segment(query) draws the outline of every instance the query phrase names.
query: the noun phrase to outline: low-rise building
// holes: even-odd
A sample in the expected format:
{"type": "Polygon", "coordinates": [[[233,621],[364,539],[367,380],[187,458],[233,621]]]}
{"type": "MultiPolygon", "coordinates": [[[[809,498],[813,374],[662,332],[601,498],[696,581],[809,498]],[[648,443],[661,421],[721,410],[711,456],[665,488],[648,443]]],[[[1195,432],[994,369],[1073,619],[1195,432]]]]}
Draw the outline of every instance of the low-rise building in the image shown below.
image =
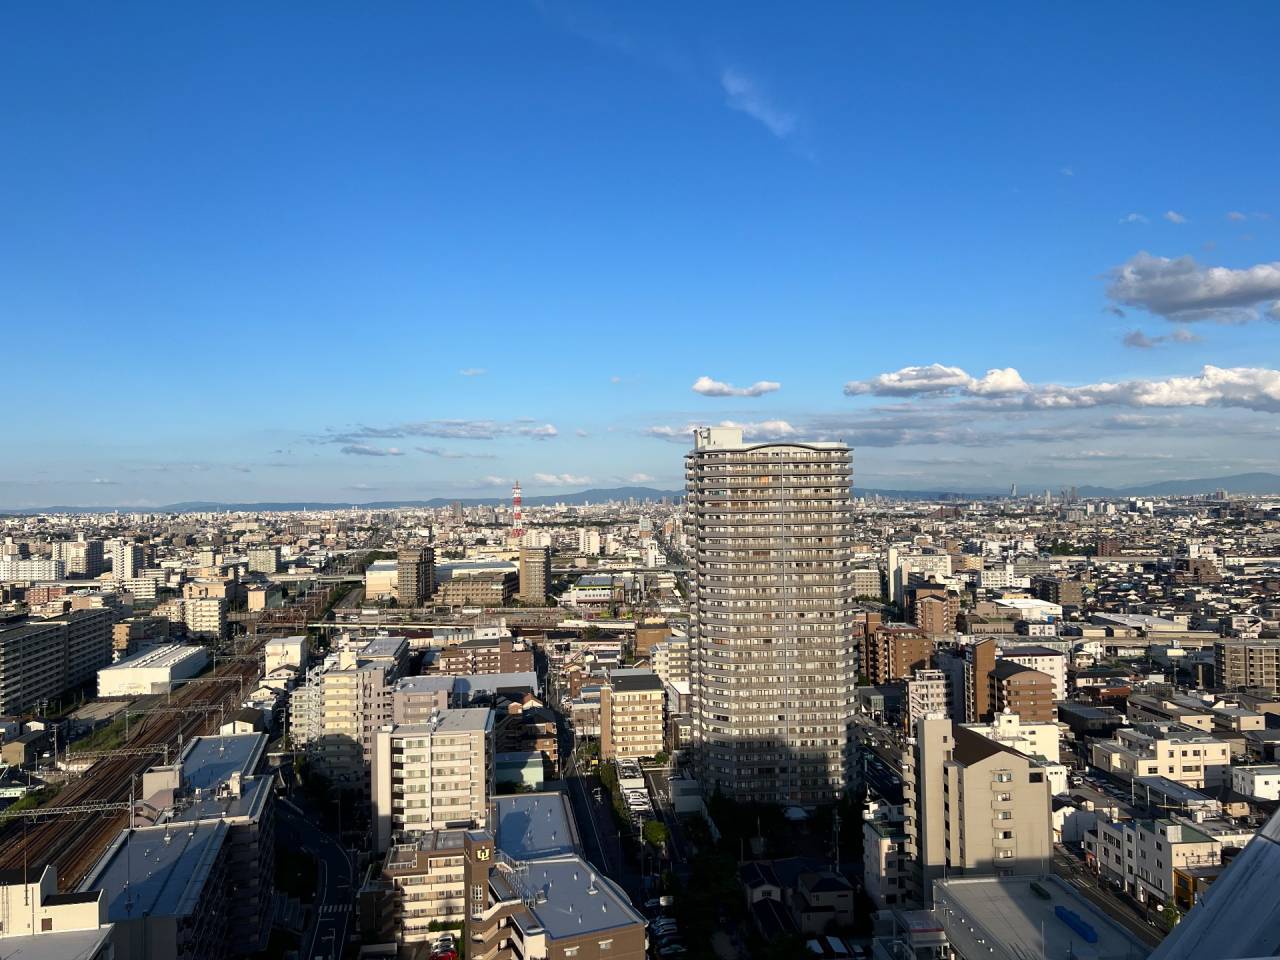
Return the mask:
{"type": "Polygon", "coordinates": [[[1234,792],[1253,799],[1271,801],[1280,800],[1280,764],[1250,765],[1235,766],[1231,768],[1231,786],[1234,792]]]}
{"type": "Polygon", "coordinates": [[[1163,776],[1196,789],[1216,789],[1229,783],[1230,745],[1214,736],[1192,728],[1166,724],[1141,724],[1134,727],[1118,729],[1113,740],[1094,742],[1091,749],[1091,763],[1124,780],[1147,776],[1163,776]]]}
{"type": "Polygon", "coordinates": [[[98,671],[98,696],[105,698],[129,698],[169,692],[176,682],[195,677],[207,667],[209,659],[206,649],[200,646],[164,645],[144,651],[98,671]]]}

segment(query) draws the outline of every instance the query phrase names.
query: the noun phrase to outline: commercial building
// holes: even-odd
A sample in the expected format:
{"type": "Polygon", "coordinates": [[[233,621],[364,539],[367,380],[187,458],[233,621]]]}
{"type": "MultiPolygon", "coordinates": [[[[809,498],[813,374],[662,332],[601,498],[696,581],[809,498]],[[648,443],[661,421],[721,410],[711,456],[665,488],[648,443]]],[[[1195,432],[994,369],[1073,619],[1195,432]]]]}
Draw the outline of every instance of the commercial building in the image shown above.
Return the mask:
{"type": "Polygon", "coordinates": [[[518,572],[511,564],[504,564],[455,568],[449,578],[441,583],[434,600],[436,605],[453,608],[462,607],[498,608],[507,605],[515,595],[518,582],[518,572]]]}
{"type": "Polygon", "coordinates": [[[434,830],[485,826],[487,819],[487,807],[494,790],[493,712],[488,708],[447,709],[425,723],[385,725],[376,732],[374,740],[371,789],[376,849],[383,852],[404,838],[434,830]]]}
{"type": "Polygon", "coordinates": [[[655,757],[664,750],[664,687],[661,679],[654,672],[638,671],[614,671],[600,690],[600,754],[603,759],[634,759],[655,757]]]}
{"type": "Polygon", "coordinates": [[[927,905],[934,881],[946,875],[979,874],[1006,876],[1046,872],[1052,856],[1051,792],[1045,772],[1026,756],[1001,743],[944,718],[925,718],[917,723],[913,743],[904,755],[903,780],[908,855],[914,858],[918,873],[914,893],[927,905]]]}
{"type": "Polygon", "coordinates": [[[841,443],[744,443],[740,428],[710,427],[695,431],[694,448],[686,457],[686,531],[694,558],[691,630],[692,721],[700,779],[706,791],[720,790],[734,799],[797,804],[820,804],[838,795],[844,786],[846,726],[858,670],[853,634],[852,551],[849,448],[841,443]]]}
{"type": "Polygon", "coordinates": [[[1220,788],[1230,782],[1230,743],[1202,731],[1171,724],[1138,724],[1133,727],[1117,729],[1114,740],[1093,742],[1091,749],[1091,763],[1126,781],[1137,777],[1162,776],[1199,790],[1220,788]]]}
{"type": "Polygon", "coordinates": [[[1273,696],[1280,692],[1280,639],[1223,639],[1214,644],[1214,667],[1217,686],[1225,690],[1250,689],[1261,689],[1273,696]]]}
{"type": "Polygon", "coordinates": [[[1111,881],[1141,902],[1151,900],[1161,903],[1171,900],[1174,894],[1174,871],[1182,868],[1216,865],[1221,862],[1222,843],[1184,819],[1128,820],[1112,820],[1104,815],[1098,817],[1093,831],[1086,834],[1086,850],[1102,877],[1111,881]]]}
{"type": "Polygon", "coordinates": [[[413,608],[421,607],[427,598],[431,597],[436,591],[435,561],[434,548],[428,546],[402,547],[397,553],[397,602],[400,607],[413,608]]]}
{"type": "Polygon", "coordinates": [[[63,616],[44,620],[27,620],[9,625],[0,625],[0,714],[12,715],[27,712],[67,690],[86,684],[95,679],[98,670],[110,664],[112,657],[112,627],[115,615],[109,609],[76,610],[63,616]]]}
{"type": "Polygon", "coordinates": [[[519,558],[519,587],[518,598],[523,603],[539,606],[545,604],[552,578],[551,567],[551,550],[546,547],[526,547],[520,547],[519,558]]]}
{"type": "Polygon", "coordinates": [[[364,575],[364,586],[366,600],[378,600],[391,598],[396,596],[398,589],[398,569],[396,560],[375,560],[366,569],[364,575]]]}
{"type": "Polygon", "coordinates": [[[98,696],[105,698],[120,697],[134,697],[170,692],[174,682],[191,678],[203,671],[210,661],[205,647],[177,645],[164,645],[139,653],[98,671],[98,696]]]}

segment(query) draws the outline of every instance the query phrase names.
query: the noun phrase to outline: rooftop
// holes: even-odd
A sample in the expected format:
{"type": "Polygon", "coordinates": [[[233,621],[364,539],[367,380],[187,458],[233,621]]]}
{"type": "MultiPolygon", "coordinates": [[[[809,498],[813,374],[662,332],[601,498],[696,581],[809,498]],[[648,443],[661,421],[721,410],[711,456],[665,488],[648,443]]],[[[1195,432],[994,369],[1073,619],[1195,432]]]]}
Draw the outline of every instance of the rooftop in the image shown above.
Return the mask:
{"type": "Polygon", "coordinates": [[[83,891],[100,887],[107,902],[108,917],[113,923],[141,918],[187,916],[197,908],[229,827],[221,820],[137,828],[122,833],[79,888],[83,891]]]}
{"type": "Polygon", "coordinates": [[[172,644],[155,647],[121,660],[111,666],[103,668],[100,672],[110,672],[126,670],[137,667],[166,668],[174,666],[194,656],[202,655],[206,652],[202,646],[172,644]]]}
{"type": "Polygon", "coordinates": [[[527,860],[577,853],[579,847],[576,825],[566,795],[557,791],[507,795],[494,797],[495,845],[512,859],[527,860]]]}
{"type": "Polygon", "coordinates": [[[229,780],[232,773],[237,772],[247,777],[255,771],[265,749],[268,738],[264,733],[242,734],[197,737],[191,740],[181,759],[183,779],[190,788],[208,791],[229,780]]]}
{"type": "Polygon", "coordinates": [[[1066,956],[1065,943],[1090,950],[1087,955],[1102,960],[1142,960],[1149,952],[1069,886],[1052,877],[972,878],[941,879],[934,882],[935,913],[959,953],[965,956],[982,956],[997,960],[1012,960],[1017,957],[1066,956]],[[1097,943],[1087,944],[1055,911],[1060,906],[1075,913],[1097,935],[1097,943]],[[1032,882],[1048,895],[1047,899],[1034,892],[1032,882]]]}
{"type": "Polygon", "coordinates": [[[644,918],[634,909],[625,893],[590,864],[575,854],[540,860],[521,865],[513,889],[523,886],[527,913],[514,915],[513,920],[528,932],[535,926],[540,927],[552,938],[571,938],[644,923],[644,918]]]}

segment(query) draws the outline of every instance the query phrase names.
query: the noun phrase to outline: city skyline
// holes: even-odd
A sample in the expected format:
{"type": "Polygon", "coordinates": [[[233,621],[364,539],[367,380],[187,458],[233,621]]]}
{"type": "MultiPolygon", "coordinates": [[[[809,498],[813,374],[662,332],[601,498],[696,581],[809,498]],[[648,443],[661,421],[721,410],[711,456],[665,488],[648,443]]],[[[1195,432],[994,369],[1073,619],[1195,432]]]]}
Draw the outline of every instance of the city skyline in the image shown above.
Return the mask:
{"type": "Polygon", "coordinates": [[[508,8],[499,19],[474,9],[303,12],[218,9],[200,20],[154,5],[80,13],[68,24],[50,9],[7,10],[0,73],[12,96],[0,191],[9,228],[0,244],[0,299],[14,416],[0,472],[0,507],[158,505],[187,500],[384,500],[505,495],[516,478],[531,496],[635,484],[677,491],[693,425],[739,423],[748,439],[845,440],[853,449],[854,488],[989,490],[1108,485],[1279,470],[1280,204],[1270,158],[1277,147],[1267,43],[1280,16],[1270,9],[1011,11],[989,17],[816,6],[803,21],[736,7],[614,9],[549,2],[508,8]]]}

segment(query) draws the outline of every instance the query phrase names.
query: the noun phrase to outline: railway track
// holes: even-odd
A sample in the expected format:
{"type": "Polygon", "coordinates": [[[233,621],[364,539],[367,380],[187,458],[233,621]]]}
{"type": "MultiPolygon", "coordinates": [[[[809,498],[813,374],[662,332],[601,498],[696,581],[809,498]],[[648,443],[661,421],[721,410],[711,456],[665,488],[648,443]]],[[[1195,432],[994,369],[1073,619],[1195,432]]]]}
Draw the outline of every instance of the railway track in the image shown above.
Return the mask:
{"type": "MultiPolygon", "coordinates": [[[[15,814],[0,824],[0,869],[40,869],[49,864],[57,868],[59,889],[65,892],[76,889],[123,827],[129,823],[130,801],[136,799],[142,773],[162,760],[167,745],[171,760],[179,757],[179,747],[192,737],[217,732],[220,715],[231,715],[243,700],[243,690],[257,684],[262,672],[257,656],[271,635],[282,632],[305,632],[307,623],[329,609],[348,588],[344,583],[308,593],[285,607],[263,612],[239,653],[244,658],[223,662],[198,683],[181,686],[171,697],[164,713],[151,714],[131,729],[125,748],[155,748],[154,754],[136,753],[99,759],[41,809],[15,814]],[[58,814],[59,809],[96,806],[104,809],[58,814]]],[[[362,563],[340,563],[338,573],[345,573],[362,563]]]]}

